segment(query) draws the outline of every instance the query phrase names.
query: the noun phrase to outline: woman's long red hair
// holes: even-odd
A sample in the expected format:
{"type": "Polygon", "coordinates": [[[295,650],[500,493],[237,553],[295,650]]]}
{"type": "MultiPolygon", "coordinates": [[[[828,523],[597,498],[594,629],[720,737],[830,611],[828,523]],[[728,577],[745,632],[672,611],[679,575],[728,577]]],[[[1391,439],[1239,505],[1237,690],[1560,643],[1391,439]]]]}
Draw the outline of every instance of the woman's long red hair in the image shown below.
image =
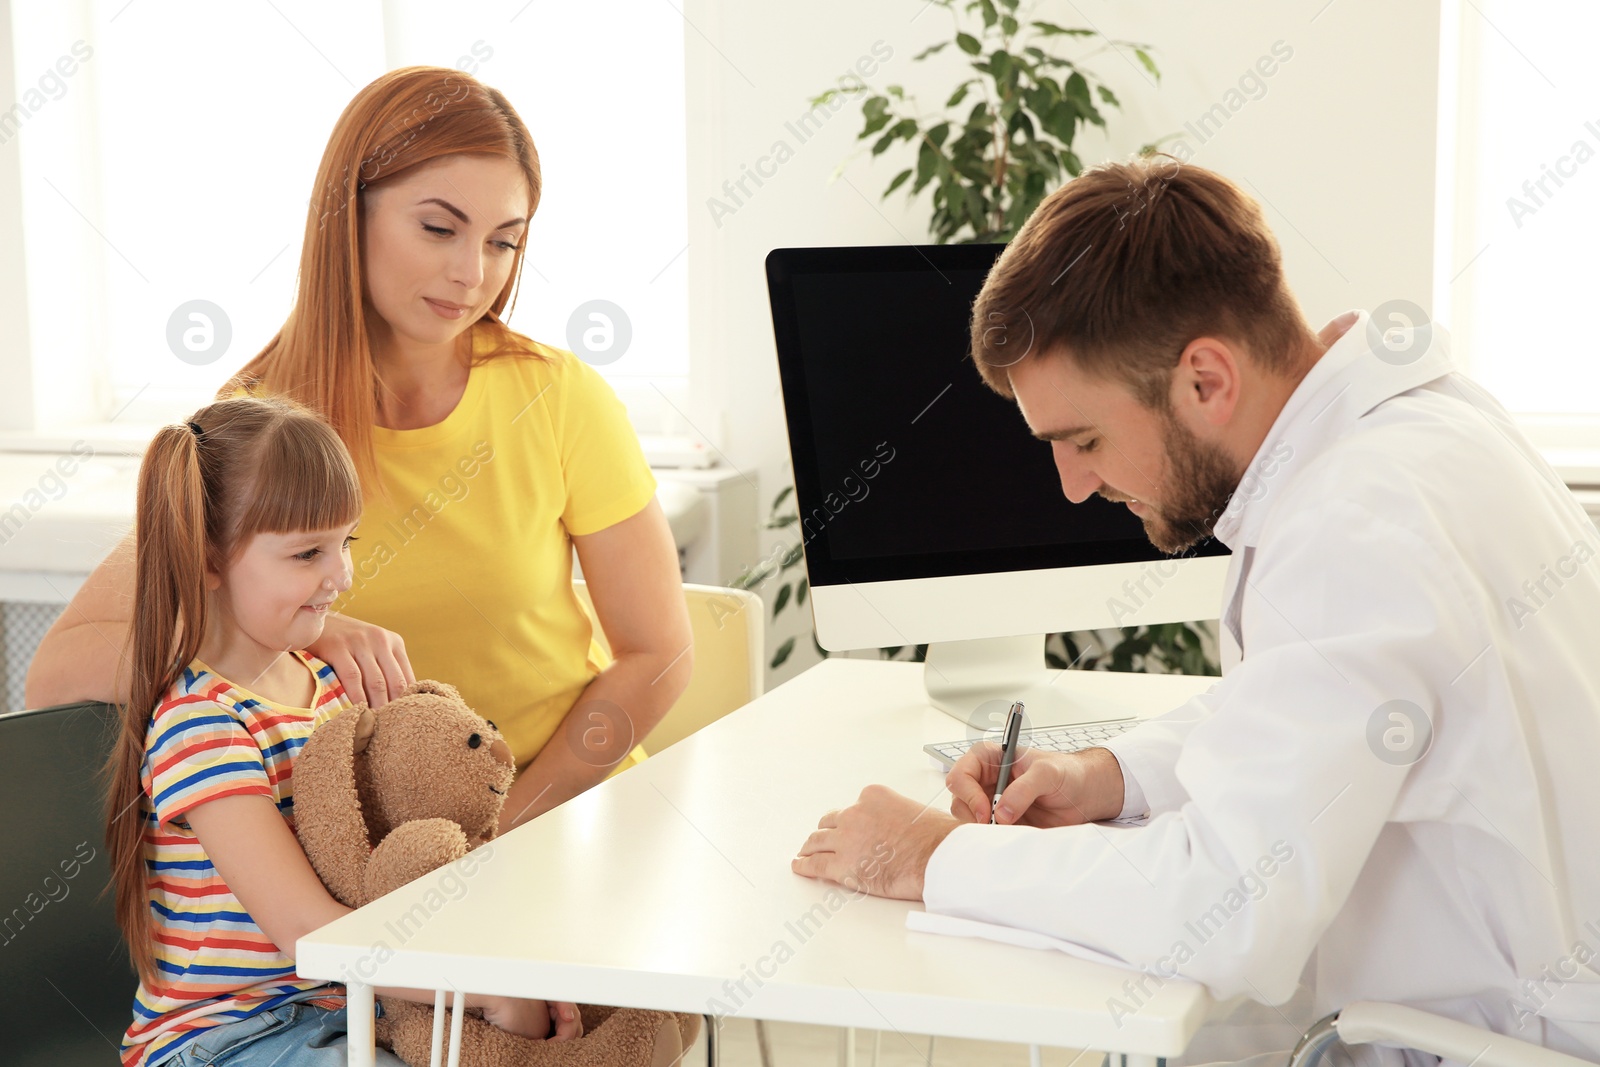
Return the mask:
{"type": "MultiPolygon", "coordinates": [[[[361,271],[363,198],[366,190],[393,180],[424,163],[463,153],[510,159],[521,168],[529,192],[528,217],[536,211],[543,187],[539,159],[529,131],[504,96],[457,69],[414,65],[389,72],[359,91],[338,119],[318,168],[302,249],[295,306],[277,335],[218,394],[229,395],[242,385],[258,392],[289,396],[325,417],[345,442],[366,485],[383,494],[371,439],[382,383],[371,353],[361,271]]],[[[480,361],[504,355],[534,356],[503,323],[520,278],[526,243],[519,243],[508,280],[484,317],[469,329],[489,331],[493,344],[480,361]]]]}

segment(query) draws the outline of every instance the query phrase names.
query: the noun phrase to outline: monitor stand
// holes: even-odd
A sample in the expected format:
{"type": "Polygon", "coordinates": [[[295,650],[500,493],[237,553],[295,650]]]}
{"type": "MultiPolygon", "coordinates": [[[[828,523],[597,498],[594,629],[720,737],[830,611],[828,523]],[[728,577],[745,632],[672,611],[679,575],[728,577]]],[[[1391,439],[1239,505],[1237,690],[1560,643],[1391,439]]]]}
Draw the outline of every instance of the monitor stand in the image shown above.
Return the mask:
{"type": "Polygon", "coordinates": [[[935,643],[929,644],[924,667],[925,687],[931,704],[967,725],[975,737],[1001,729],[1012,701],[1024,700],[1026,725],[1064,725],[1118,717],[1070,696],[1063,687],[1050,684],[1059,672],[1044,666],[1044,635],[1033,635],[935,643]]]}

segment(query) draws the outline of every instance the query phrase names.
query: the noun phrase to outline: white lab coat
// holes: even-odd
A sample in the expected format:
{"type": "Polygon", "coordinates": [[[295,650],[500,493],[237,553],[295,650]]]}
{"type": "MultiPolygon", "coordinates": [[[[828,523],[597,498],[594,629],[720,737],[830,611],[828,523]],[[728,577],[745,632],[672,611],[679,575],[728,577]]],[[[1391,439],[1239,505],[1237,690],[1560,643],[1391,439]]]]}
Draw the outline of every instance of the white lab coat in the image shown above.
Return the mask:
{"type": "Polygon", "coordinates": [[[1369,336],[1370,317],[1362,311],[1286,402],[1215,530],[1233,552],[1221,614],[1224,676],[1210,691],[1112,742],[1127,784],[1126,823],[1052,829],[971,825],[956,829],[930,858],[924,896],[928,911],[1032,929],[1112,952],[1147,974],[1110,1012],[1125,1016],[1173,973],[1205,983],[1215,996],[1285,1004],[1304,982],[1314,1017],[1360,999],[1403,1003],[1595,1060],[1600,1055],[1600,533],[1497,402],[1450,366],[1446,332],[1415,333],[1417,358],[1403,363],[1369,336]]]}

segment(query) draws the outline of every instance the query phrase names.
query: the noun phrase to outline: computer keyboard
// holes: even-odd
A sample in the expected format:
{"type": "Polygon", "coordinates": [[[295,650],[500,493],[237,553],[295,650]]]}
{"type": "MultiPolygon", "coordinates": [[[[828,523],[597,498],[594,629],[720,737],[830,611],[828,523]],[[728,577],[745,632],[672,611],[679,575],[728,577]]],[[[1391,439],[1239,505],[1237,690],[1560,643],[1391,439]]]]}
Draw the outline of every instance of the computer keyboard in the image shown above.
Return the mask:
{"type": "MultiPolygon", "coordinates": [[[[1138,724],[1139,719],[1129,719],[1029,729],[1021,731],[1019,743],[1022,747],[1058,752],[1071,752],[1098,746],[1138,724]]],[[[927,744],[923,749],[945,766],[950,767],[976,743],[989,738],[979,738],[927,744]]]]}

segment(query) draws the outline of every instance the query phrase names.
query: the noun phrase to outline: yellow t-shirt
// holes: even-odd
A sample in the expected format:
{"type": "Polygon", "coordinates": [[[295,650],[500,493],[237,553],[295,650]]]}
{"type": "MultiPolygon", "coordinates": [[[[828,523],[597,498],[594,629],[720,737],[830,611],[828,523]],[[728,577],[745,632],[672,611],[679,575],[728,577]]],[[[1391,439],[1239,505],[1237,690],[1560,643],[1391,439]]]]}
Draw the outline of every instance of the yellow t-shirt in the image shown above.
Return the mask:
{"type": "MultiPolygon", "coordinates": [[[[478,713],[496,722],[521,769],[551,738],[584,688],[609,663],[572,588],[571,535],[591,534],[637,514],[652,500],[657,486],[620,399],[594,369],[569,352],[526,341],[548,360],[502,356],[471,369],[463,397],[443,422],[416,430],[373,429],[376,460],[391,499],[368,494],[352,550],[353,584],[334,605],[337,611],[400,633],[416,677],[449,681],[478,713]]],[[[619,770],[644,758],[636,745],[619,770]]]]}

